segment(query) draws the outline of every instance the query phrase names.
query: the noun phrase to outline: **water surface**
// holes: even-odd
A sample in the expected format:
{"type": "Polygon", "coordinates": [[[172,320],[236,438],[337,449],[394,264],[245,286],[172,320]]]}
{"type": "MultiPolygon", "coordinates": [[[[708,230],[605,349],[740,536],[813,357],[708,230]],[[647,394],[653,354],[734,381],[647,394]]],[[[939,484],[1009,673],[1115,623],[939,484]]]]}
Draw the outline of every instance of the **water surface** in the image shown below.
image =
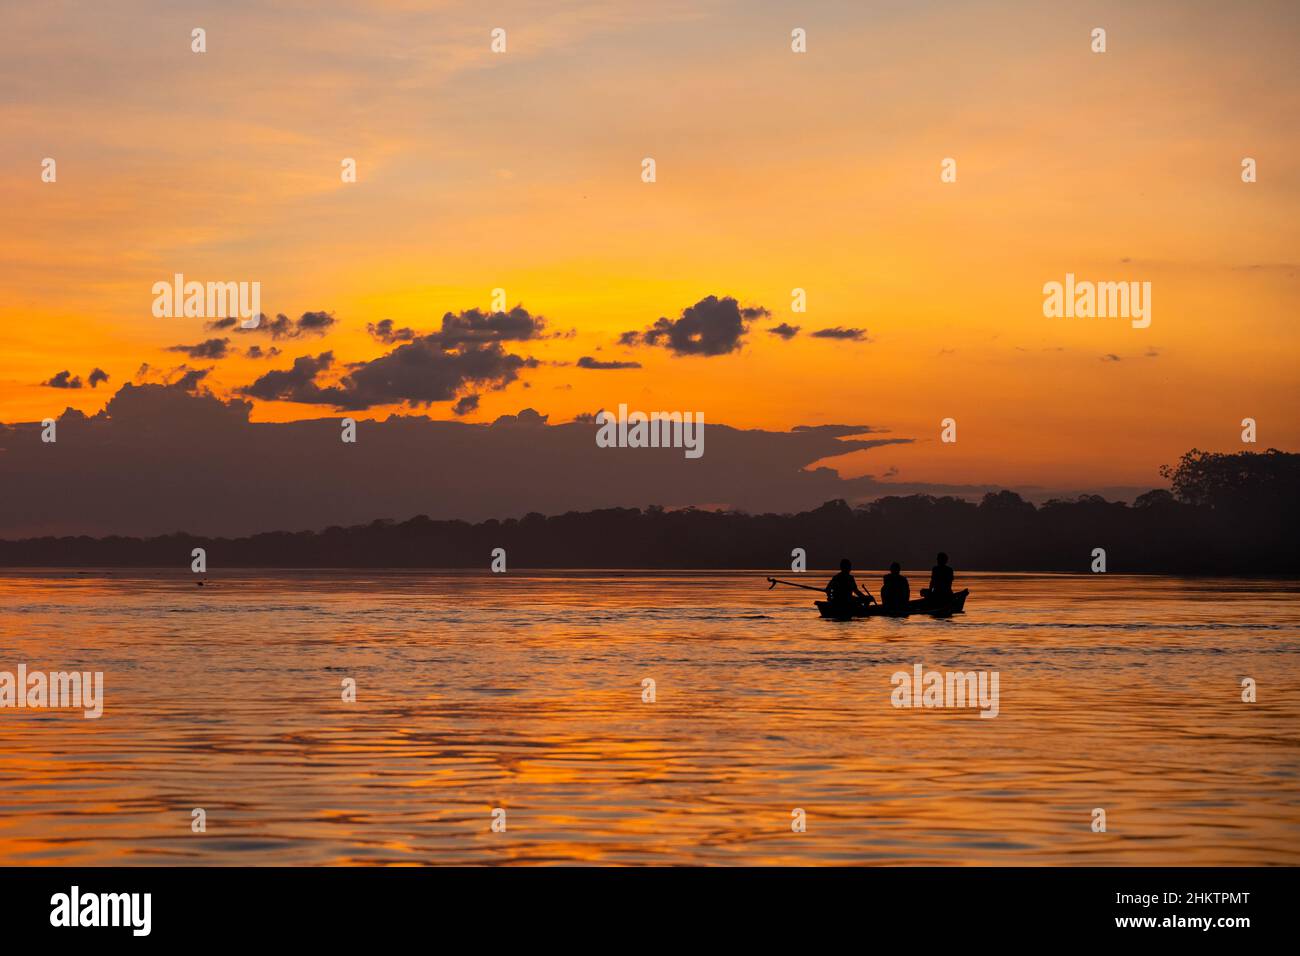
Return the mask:
{"type": "Polygon", "coordinates": [[[103,670],[105,716],[88,721],[77,711],[0,710],[0,864],[396,864],[489,863],[708,864],[1068,864],[1237,865],[1300,863],[1300,607],[1293,582],[1188,580],[1156,577],[958,574],[972,593],[965,615],[950,619],[820,621],[806,592],[767,589],[761,573],[560,572],[458,573],[277,571],[212,574],[200,589],[187,571],[0,572],[0,670],[103,670]],[[890,676],[919,662],[928,669],[999,672],[999,716],[981,720],[977,710],[894,709],[890,676]],[[1258,702],[1241,702],[1242,678],[1258,682],[1258,702]],[[206,810],[207,832],[191,832],[192,809],[206,810]],[[1106,810],[1107,833],[1092,832],[1093,808],[1106,810]],[[493,808],[506,810],[506,832],[491,831],[493,808]],[[794,808],[806,812],[807,832],[791,832],[794,808]],[[342,701],[343,679],[356,680],[357,702],[342,701]],[[643,703],[643,678],[655,680],[656,701],[643,703]]]}

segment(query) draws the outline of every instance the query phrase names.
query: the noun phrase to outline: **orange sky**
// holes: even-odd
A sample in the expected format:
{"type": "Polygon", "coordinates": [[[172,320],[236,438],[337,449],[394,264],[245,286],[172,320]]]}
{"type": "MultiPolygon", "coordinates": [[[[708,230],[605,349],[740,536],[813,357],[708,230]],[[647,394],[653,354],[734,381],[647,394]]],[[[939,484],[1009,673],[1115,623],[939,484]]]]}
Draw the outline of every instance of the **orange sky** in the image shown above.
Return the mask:
{"type": "MultiPolygon", "coordinates": [[[[710,422],[775,429],[815,423],[866,422],[918,441],[856,454],[846,469],[921,481],[1079,487],[1157,483],[1156,468],[1191,447],[1238,451],[1241,418],[1258,420],[1260,448],[1300,446],[1295,311],[1300,241],[1299,15],[1294,4],[1094,4],[1067,10],[1044,4],[510,3],[389,3],[187,8],[157,2],[117,11],[35,7],[10,13],[0,64],[8,94],[0,105],[0,196],[6,224],[0,242],[0,421],[34,421],[72,406],[93,413],[139,368],[213,367],[206,384],[223,396],[299,356],[332,350],[342,363],[369,360],[391,349],[366,334],[371,321],[435,331],[444,312],[487,307],[494,287],[570,336],[508,344],[543,363],[500,391],[484,391],[474,422],[531,406],[559,421],[606,406],[702,410],[710,422]],[[260,281],[264,312],[331,311],[339,323],[326,337],[283,341],[278,359],[195,362],[165,349],[210,338],[200,319],[153,318],[151,286],[179,271],[194,280],[260,281]],[[704,358],[615,342],[712,294],[769,309],[735,353],[704,358]],[[1071,273],[1092,280],[1151,282],[1153,322],[1043,318],[1042,285],[1071,273]],[[96,366],[112,377],[97,389],[59,390],[39,384],[64,368],[83,378],[96,366]],[[867,329],[868,342],[809,339],[809,331],[837,326],[867,329]],[[597,372],[573,367],[578,357],[641,362],[642,369],[597,372]],[[763,331],[781,321],[803,327],[789,343],[763,331]],[[942,418],[958,420],[958,443],[937,442],[942,418]],[[359,182],[340,182],[341,158],[357,159],[359,182]],[[192,27],[206,28],[208,53],[190,52],[192,27]],[[491,53],[489,32],[508,30],[508,53],[491,53]],[[1106,27],[1108,52],[1091,53],[1089,32],[1106,27]],[[807,29],[808,53],[790,52],[792,28],[807,29]],[[940,160],[957,159],[958,182],[940,182],[940,160]],[[1260,181],[1242,184],[1239,164],[1255,157],[1260,181]],[[807,289],[808,313],[791,313],[792,288],[807,289]],[[41,159],[57,159],[57,183],[41,182],[41,159]],[[656,158],[658,182],[640,181],[644,156],[656,158]]],[[[257,402],[257,421],[332,416],[327,406],[257,402]]],[[[426,409],[435,418],[453,418],[447,401],[426,409]]]]}

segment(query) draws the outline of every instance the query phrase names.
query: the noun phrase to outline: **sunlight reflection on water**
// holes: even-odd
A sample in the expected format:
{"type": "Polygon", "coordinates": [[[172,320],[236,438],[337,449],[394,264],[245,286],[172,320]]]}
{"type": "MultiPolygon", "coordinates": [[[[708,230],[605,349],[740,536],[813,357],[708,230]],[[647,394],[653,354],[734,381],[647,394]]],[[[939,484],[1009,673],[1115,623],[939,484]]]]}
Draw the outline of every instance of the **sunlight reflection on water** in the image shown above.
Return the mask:
{"type": "Polygon", "coordinates": [[[972,594],[966,615],[950,619],[820,621],[803,591],[766,589],[763,573],[551,572],[472,573],[285,571],[214,573],[200,590],[186,572],[0,573],[0,670],[77,668],[105,672],[105,717],[84,721],[79,712],[0,709],[0,863],[398,864],[402,863],[995,864],[1299,864],[1300,607],[1292,582],[1198,581],[1158,577],[961,574],[972,594]],[[902,710],[890,706],[890,675],[918,663],[937,670],[998,670],[1001,713],[990,721],[973,710],[902,710]],[[491,808],[507,808],[508,832],[490,832],[491,808]],[[1240,680],[1258,681],[1258,703],[1241,703],[1240,680]],[[1108,833],[1090,831],[1092,808],[1106,808],[1108,833]],[[190,833],[193,807],[207,810],[207,833],[190,833]],[[790,832],[790,811],[807,811],[807,833],[790,832]],[[342,678],[356,678],[358,702],[341,701],[342,678]],[[656,680],[656,702],[641,702],[643,677],[656,680]]]}

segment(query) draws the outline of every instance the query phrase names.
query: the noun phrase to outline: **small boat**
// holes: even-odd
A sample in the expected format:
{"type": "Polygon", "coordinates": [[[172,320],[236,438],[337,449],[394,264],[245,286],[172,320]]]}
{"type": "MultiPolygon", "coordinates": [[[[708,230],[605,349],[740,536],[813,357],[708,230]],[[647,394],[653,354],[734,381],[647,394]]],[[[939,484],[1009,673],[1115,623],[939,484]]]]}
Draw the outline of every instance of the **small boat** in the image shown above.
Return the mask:
{"type": "Polygon", "coordinates": [[[945,600],[935,600],[928,598],[915,599],[907,603],[906,609],[888,610],[878,603],[867,605],[859,604],[852,608],[833,607],[829,601],[816,601],[815,603],[822,617],[843,620],[860,617],[886,616],[895,617],[923,614],[938,617],[946,617],[953,614],[964,613],[964,605],[969,593],[969,589],[963,589],[945,600]]]}

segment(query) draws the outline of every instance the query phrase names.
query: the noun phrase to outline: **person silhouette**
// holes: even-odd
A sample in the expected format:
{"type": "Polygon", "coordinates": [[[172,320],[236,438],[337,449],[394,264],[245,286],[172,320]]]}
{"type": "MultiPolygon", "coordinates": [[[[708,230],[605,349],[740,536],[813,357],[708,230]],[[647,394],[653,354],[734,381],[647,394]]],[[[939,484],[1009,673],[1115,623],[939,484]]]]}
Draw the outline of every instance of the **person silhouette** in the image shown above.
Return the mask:
{"type": "Polygon", "coordinates": [[[840,560],[840,572],[830,579],[825,589],[830,602],[840,608],[851,609],[859,602],[870,604],[874,602],[873,597],[860,591],[855,579],[851,573],[852,565],[849,559],[845,558],[840,560]]]}
{"type": "Polygon", "coordinates": [[[886,610],[894,612],[907,610],[910,597],[910,585],[907,578],[901,575],[901,567],[898,561],[890,564],[890,573],[883,578],[881,593],[881,604],[886,610]]]}
{"type": "Polygon", "coordinates": [[[921,589],[920,594],[921,598],[938,599],[947,599],[952,597],[953,592],[952,588],[954,575],[953,569],[948,565],[948,557],[946,553],[940,552],[937,556],[937,563],[932,569],[929,587],[921,589]]]}

